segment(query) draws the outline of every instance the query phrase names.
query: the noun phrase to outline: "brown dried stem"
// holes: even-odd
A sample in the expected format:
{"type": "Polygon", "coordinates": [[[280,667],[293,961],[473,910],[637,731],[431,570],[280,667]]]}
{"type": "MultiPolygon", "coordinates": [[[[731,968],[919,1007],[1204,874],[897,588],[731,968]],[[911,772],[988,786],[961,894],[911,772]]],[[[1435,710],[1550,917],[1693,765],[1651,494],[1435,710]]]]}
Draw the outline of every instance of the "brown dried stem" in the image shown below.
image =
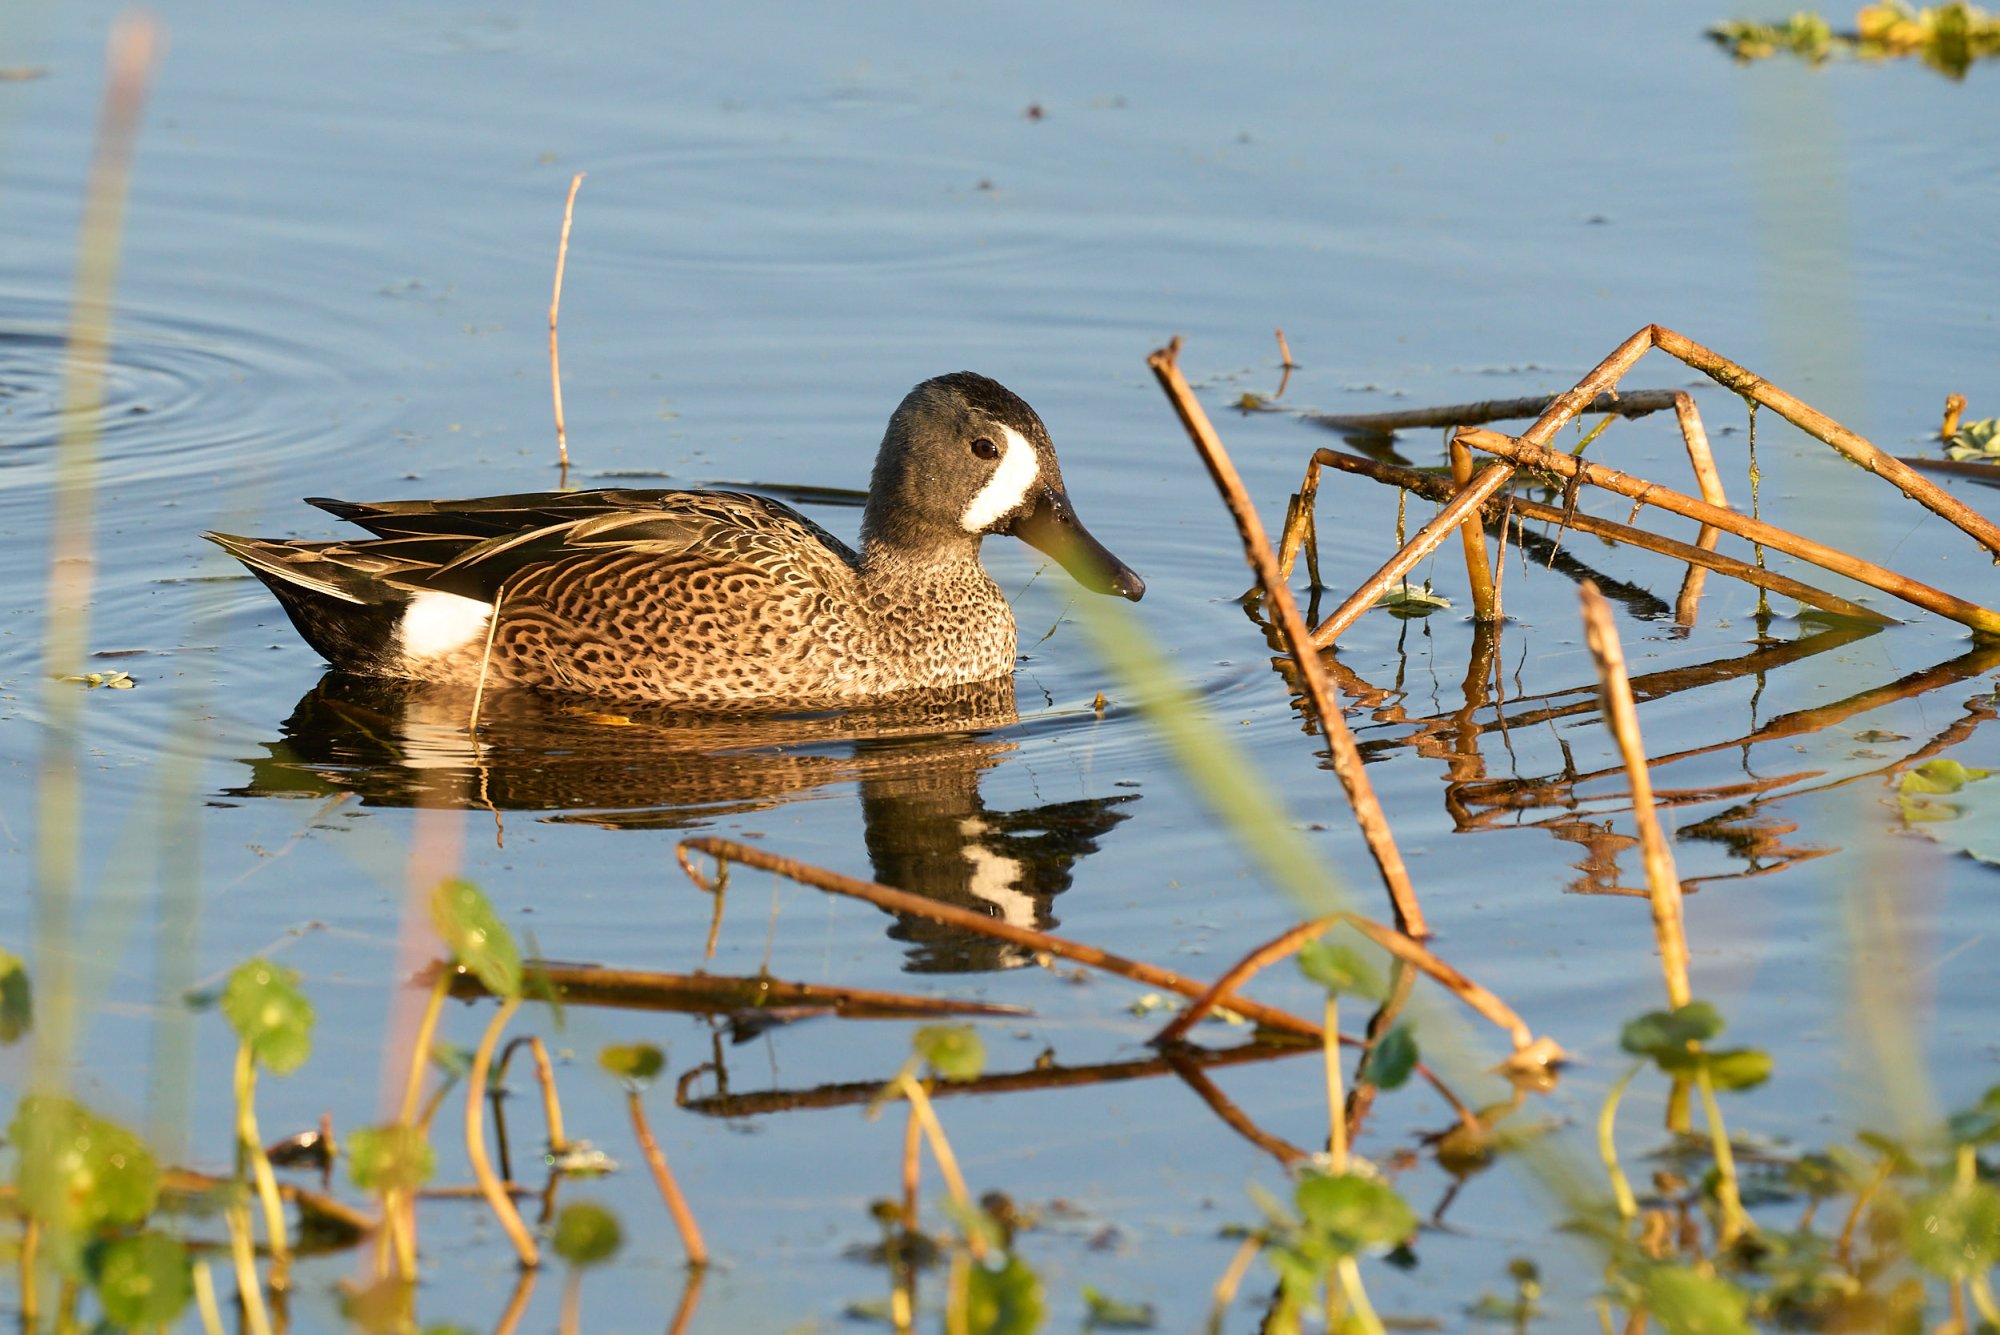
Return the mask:
{"type": "Polygon", "coordinates": [[[1660,325],[1647,327],[1655,345],[1737,393],[1769,407],[1797,427],[1825,443],[1857,465],[1893,484],[1904,494],[1961,529],[2000,560],[2000,528],[1858,434],[1800,400],[1700,344],[1660,325]]]}
{"type": "MultiPolygon", "coordinates": [[[[1401,429],[1456,426],[1486,422],[1534,418],[1546,411],[1556,400],[1557,395],[1542,395],[1367,414],[1307,414],[1304,420],[1315,425],[1350,434],[1387,435],[1401,429]]],[[[1579,410],[1635,417],[1673,408],[1677,390],[1640,390],[1623,393],[1604,392],[1579,410]]]]}
{"type": "Polygon", "coordinates": [[[1907,577],[1768,524],[1749,519],[1653,483],[1534,444],[1523,437],[1518,439],[1479,428],[1460,433],[1469,446],[1498,455],[1521,467],[1549,472],[1564,478],[1579,476],[1585,481],[1650,506],[1695,519],[1863,583],[1988,636],[2000,636],[2000,613],[1958,598],[1907,577]]]}
{"type": "Polygon", "coordinates": [[[560,374],[557,326],[566,259],[572,224],[574,201],[585,173],[577,172],[573,176],[568,189],[562,223],[549,317],[549,342],[554,418],[559,450],[559,466],[566,473],[570,462],[567,443],[560,374]]]}
{"type": "MultiPolygon", "coordinates": [[[[1573,512],[1514,496],[1510,502],[1517,517],[1555,523],[1581,532],[1638,547],[1701,566],[1838,615],[1878,625],[1897,625],[1894,618],[1801,582],[1695,546],[1581,512],[1573,512]]],[[[1309,484],[1316,487],[1318,467],[1325,465],[1412,491],[1434,501],[1447,501],[1455,494],[1451,483],[1442,477],[1321,448],[1308,464],[1309,484]]],[[[1489,522],[1497,522],[1503,507],[1498,501],[1489,501],[1483,512],[1489,522]]]]}
{"type": "Polygon", "coordinates": [[[538,1035],[525,1035],[510,1041],[502,1051],[491,1080],[497,1085],[503,1081],[513,1053],[519,1047],[528,1046],[534,1062],[537,1081],[543,1101],[549,1150],[552,1155],[560,1155],[570,1148],[551,1062],[545,1045],[538,1035]]]}
{"type": "Polygon", "coordinates": [[[1458,492],[1445,507],[1315,629],[1310,634],[1315,648],[1326,648],[1422,560],[1444,542],[1453,530],[1467,523],[1478,524],[1480,508],[1514,476],[1513,467],[1486,467],[1468,487],[1458,492]]]}
{"type": "Polygon", "coordinates": [[[650,1128],[639,1089],[629,1088],[627,1092],[629,1109],[635,1136],[661,1195],[681,1236],[690,1266],[700,1269],[709,1263],[708,1253],[697,1223],[650,1128]]]}
{"type": "MultiPolygon", "coordinates": [[[[1484,527],[1478,515],[1469,514],[1460,526],[1476,622],[1486,623],[1500,620],[1500,612],[1494,578],[1488,559],[1484,527]]],[[[1474,478],[1470,449],[1457,440],[1455,435],[1449,446],[1453,480],[1463,494],[1474,478]]]]}
{"type": "Polygon", "coordinates": [[[1655,928],[1670,1004],[1677,1009],[1691,1001],[1681,890],[1672,855],[1654,805],[1651,781],[1621,645],[1610,606],[1593,583],[1586,580],[1579,590],[1587,641],[1598,670],[1606,715],[1623,758],[1631,787],[1633,816],[1639,830],[1655,928]]]}
{"type": "MultiPolygon", "coordinates": [[[[1544,1066],[1563,1059],[1562,1049],[1550,1039],[1537,1039],[1523,1020],[1502,1000],[1405,935],[1359,915],[1340,913],[1305,922],[1254,948],[1227,971],[1205,993],[1188,1006],[1150,1041],[1156,1047],[1181,1042],[1189,1030],[1217,1005],[1237,1006],[1226,998],[1257,972],[1297,952],[1304,944],[1343,922],[1394,956],[1433,978],[1476,1012],[1506,1032],[1515,1051],[1507,1065],[1522,1068],[1544,1066]]],[[[1365,1046],[1358,1040],[1341,1040],[1355,1046],[1365,1046]]]]}
{"type": "Polygon", "coordinates": [[[1247,558],[1277,619],[1330,748],[1333,766],[1390,895],[1398,927],[1414,937],[1429,935],[1404,862],[1363,766],[1359,749],[1342,715],[1303,618],[1282,575],[1260,519],[1224,447],[1178,368],[1179,338],[1149,356],[1148,362],[1201,456],[1236,523],[1247,558]]]}
{"type": "MultiPolygon", "coordinates": [[[[1201,997],[1208,990],[1205,983],[1145,962],[1120,957],[1092,946],[1023,927],[872,882],[864,881],[728,840],[705,836],[683,841],[680,848],[700,852],[719,861],[753,866],[821,890],[862,899],[890,912],[920,916],[945,925],[1010,942],[1097,968],[1188,997],[1201,997]]],[[[1291,1014],[1242,998],[1231,998],[1225,1003],[1234,1011],[1267,1028],[1317,1040],[1320,1027],[1291,1014]]]]}

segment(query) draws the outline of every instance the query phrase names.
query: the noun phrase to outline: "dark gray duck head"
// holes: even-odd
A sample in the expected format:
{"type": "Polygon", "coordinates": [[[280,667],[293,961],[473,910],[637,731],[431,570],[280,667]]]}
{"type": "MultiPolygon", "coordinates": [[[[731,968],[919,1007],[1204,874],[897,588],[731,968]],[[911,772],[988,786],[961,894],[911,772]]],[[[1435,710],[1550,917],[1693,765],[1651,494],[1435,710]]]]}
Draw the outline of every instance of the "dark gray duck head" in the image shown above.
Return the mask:
{"type": "Polygon", "coordinates": [[[1144,593],[1144,581],[1093,537],[1078,520],[1065,490],[1055,452],[1043,422],[1027,403],[994,380],[970,371],[925,380],[910,392],[892,416],[874,470],[862,532],[864,543],[881,542],[916,549],[973,542],[988,534],[1013,535],[1057,560],[1085,588],[1138,601],[1144,593]]]}

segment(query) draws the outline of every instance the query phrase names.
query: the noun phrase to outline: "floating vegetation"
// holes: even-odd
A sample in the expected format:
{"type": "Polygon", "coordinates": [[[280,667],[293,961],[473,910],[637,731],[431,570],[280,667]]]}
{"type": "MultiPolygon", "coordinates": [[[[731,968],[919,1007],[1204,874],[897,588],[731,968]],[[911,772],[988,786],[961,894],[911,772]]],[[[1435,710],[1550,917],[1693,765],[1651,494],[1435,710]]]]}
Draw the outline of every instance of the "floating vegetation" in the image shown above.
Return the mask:
{"type": "Polygon", "coordinates": [[[1893,2],[1863,6],[1857,11],[1852,31],[1837,31],[1818,13],[1800,12],[1776,23],[1737,20],[1710,27],[1707,35],[1739,61],[1752,61],[1786,53],[1818,65],[1838,55],[1871,61],[1917,56],[1926,65],[1954,79],[1963,79],[1973,62],[2000,54],[2000,19],[1973,5],[1958,2],[1919,9],[1893,2]]]}

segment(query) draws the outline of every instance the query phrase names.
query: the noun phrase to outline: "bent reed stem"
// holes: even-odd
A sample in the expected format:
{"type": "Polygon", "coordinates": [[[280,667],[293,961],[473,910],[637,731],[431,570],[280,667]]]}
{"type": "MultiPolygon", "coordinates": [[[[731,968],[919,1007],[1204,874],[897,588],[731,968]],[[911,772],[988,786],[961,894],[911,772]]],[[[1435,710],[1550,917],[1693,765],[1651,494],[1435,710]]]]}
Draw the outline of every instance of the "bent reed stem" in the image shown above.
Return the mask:
{"type": "Polygon", "coordinates": [[[1333,766],[1390,896],[1399,930],[1418,939],[1429,935],[1408,871],[1363,765],[1358,746],[1340,710],[1333,687],[1319,658],[1303,617],[1278,567],[1278,562],[1259,517],[1223,445],[1178,367],[1179,337],[1146,359],[1199,453],[1234,520],[1248,560],[1271,608],[1276,612],[1283,635],[1329,745],[1333,766]]]}

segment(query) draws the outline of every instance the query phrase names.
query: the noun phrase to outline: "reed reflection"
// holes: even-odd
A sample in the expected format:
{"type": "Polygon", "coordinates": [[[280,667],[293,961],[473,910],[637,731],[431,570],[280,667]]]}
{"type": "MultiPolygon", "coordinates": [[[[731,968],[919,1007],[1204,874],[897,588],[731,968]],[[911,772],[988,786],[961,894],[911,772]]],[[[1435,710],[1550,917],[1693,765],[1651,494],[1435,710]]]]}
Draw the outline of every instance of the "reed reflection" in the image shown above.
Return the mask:
{"type": "MultiPolygon", "coordinates": [[[[365,806],[428,806],[542,813],[540,820],[628,829],[686,829],[729,816],[767,810],[849,783],[859,791],[866,846],[878,881],[1026,926],[1053,928],[1053,899],[1072,884],[1074,865],[1121,821],[1133,792],[994,811],[983,800],[980,783],[1017,748],[1002,731],[1019,722],[1011,681],[977,683],[859,708],[784,715],[704,715],[661,709],[620,710],[510,690],[485,697],[477,739],[467,733],[472,693],[329,672],[297,705],[264,756],[248,759],[250,781],[229,793],[247,797],[356,795],[365,806]]],[[[910,944],[909,969],[961,973],[1028,963],[1020,950],[925,921],[898,921],[889,935],[910,944]]]]}

